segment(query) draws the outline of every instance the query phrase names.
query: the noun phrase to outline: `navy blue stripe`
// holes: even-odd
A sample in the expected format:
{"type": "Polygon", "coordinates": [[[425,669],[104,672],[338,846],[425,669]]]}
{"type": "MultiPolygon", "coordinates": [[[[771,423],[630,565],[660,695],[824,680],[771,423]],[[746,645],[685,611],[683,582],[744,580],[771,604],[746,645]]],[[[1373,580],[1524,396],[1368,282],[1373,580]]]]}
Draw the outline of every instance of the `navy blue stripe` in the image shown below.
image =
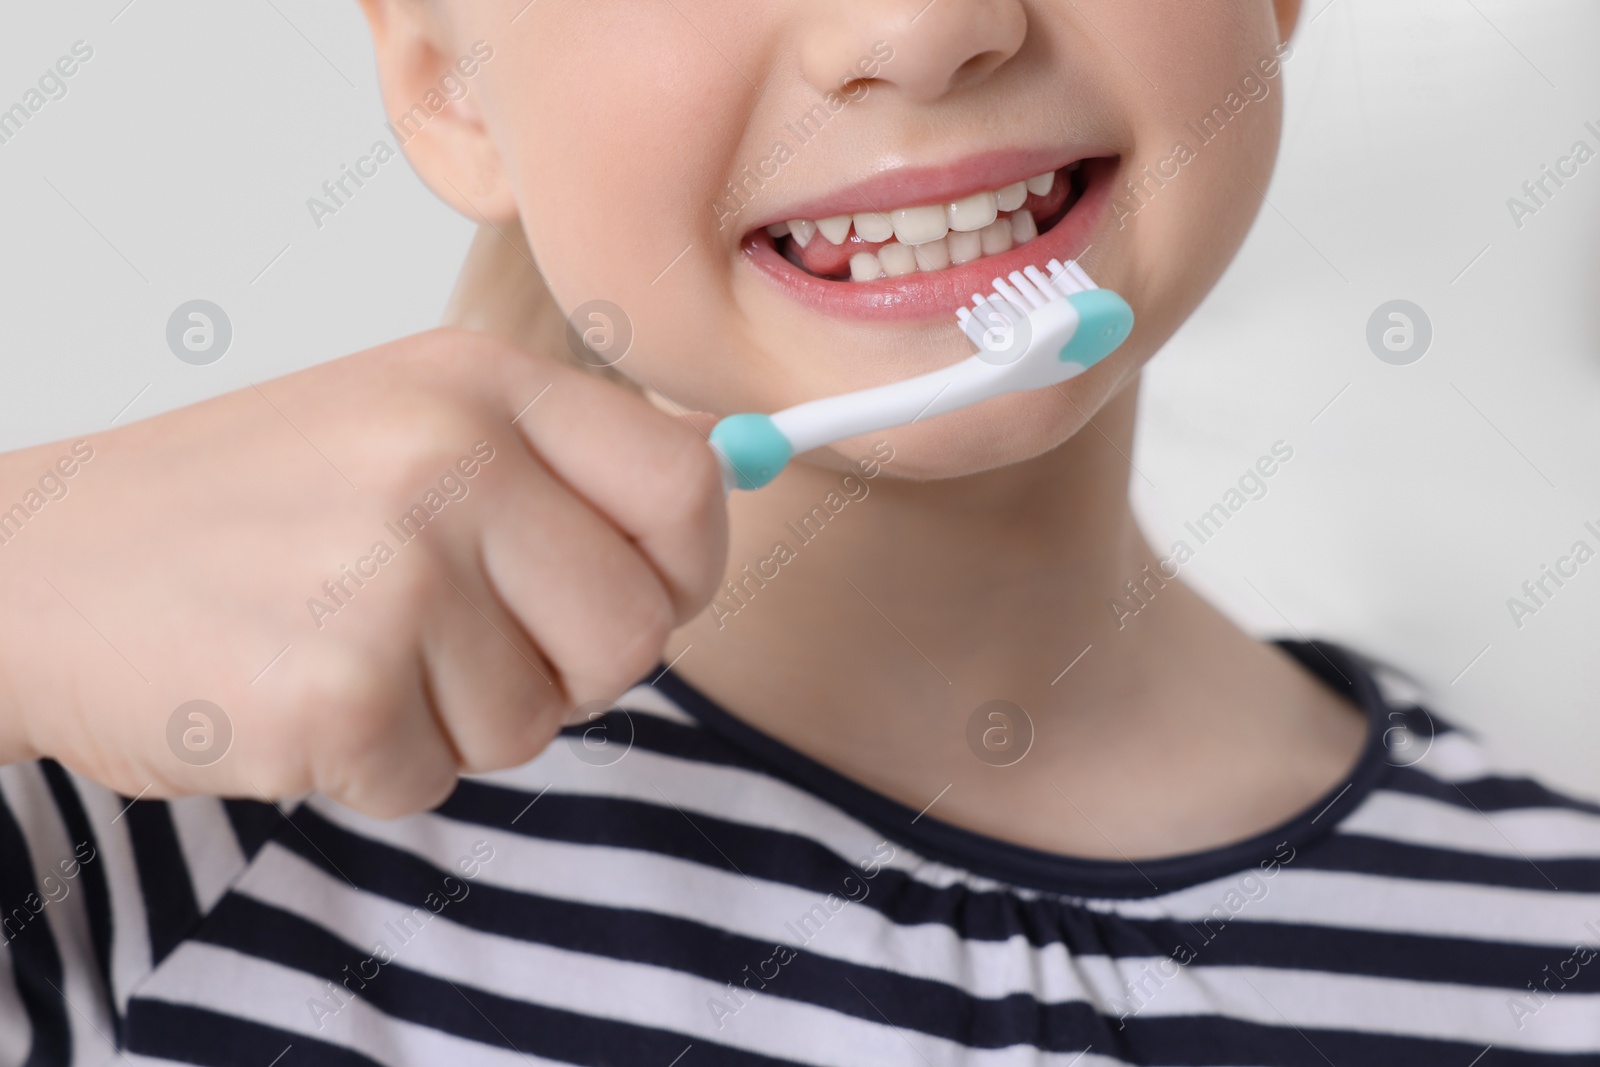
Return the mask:
{"type": "MultiPolygon", "coordinates": [[[[1545,1053],[1506,1049],[1453,1040],[1442,1040],[1252,1023],[1211,1016],[1180,1016],[1157,1018],[1135,1017],[1127,1022],[1128,1039],[1110,1044],[1110,1053],[1140,1064],[1181,1064],[1199,1067],[1252,1064],[1280,1067],[1532,1067],[1598,1067],[1600,1058],[1591,1053],[1545,1053]]],[[[1270,1010],[1271,987],[1262,987],[1263,1001],[1270,1010]]]]}
{"type": "MultiPolygon", "coordinates": [[[[1251,921],[1253,904],[1281,889],[1259,872],[1242,893],[1231,885],[1219,885],[1212,914],[1194,921],[1118,917],[1116,921],[1061,900],[1031,900],[964,889],[932,890],[886,869],[870,880],[857,871],[854,882],[811,887],[819,904],[828,895],[859,898],[857,903],[902,926],[941,923],[969,941],[973,924],[983,924],[992,941],[1022,935],[1033,945],[1064,943],[1077,956],[1102,955],[1114,958],[1174,957],[1197,966],[1257,966],[1519,990],[1552,961],[1549,946],[1504,944],[1475,939],[1251,921]]],[[[702,973],[683,946],[695,940],[681,931],[693,926],[703,937],[744,942],[743,937],[685,920],[554,900],[480,885],[471,891],[476,903],[451,917],[495,935],[545,942],[562,948],[702,973]],[[599,930],[596,939],[582,940],[579,930],[599,930]]],[[[306,836],[285,837],[281,843],[331,875],[347,877],[362,889],[403,902],[423,899],[448,874],[410,854],[353,834],[308,811],[296,818],[306,836]]],[[[744,966],[771,956],[771,942],[752,942],[702,976],[721,982],[737,978],[744,966]]],[[[798,945],[814,927],[825,927],[828,915],[816,913],[790,933],[775,928],[773,937],[798,945]]],[[[1580,972],[1568,987],[1574,992],[1600,991],[1600,968],[1580,972]]],[[[905,998],[942,995],[918,990],[905,998]]]]}
{"type": "MultiPolygon", "coordinates": [[[[928,1004],[900,999],[893,989],[840,981],[838,988],[818,986],[813,990],[825,1007],[876,1023],[887,1021],[914,1045],[919,1034],[937,1034],[974,1049],[1019,1045],[1076,1051],[1087,1047],[1137,1063],[1213,1065],[1251,1063],[1314,1067],[1330,1062],[1375,1067],[1462,1067],[1483,1049],[1462,1042],[1332,1030],[1300,1030],[1215,1016],[1160,1017],[1135,1013],[1122,1020],[1099,1015],[1086,1005],[1039,1005],[1023,997],[983,1003],[990,1011],[947,1013],[935,1018],[928,1004]]],[[[395,947],[396,959],[352,991],[385,1014],[488,1045],[580,1064],[669,1063],[692,1042],[681,1034],[621,1021],[600,1019],[459,985],[408,969],[402,944],[395,947]]],[[[316,925],[251,898],[231,894],[220,904],[197,938],[325,980],[357,966],[364,954],[316,925]]],[[[775,1064],[771,1059],[693,1038],[696,1064],[775,1064]]],[[[1594,1064],[1595,1056],[1504,1052],[1492,1063],[1512,1065],[1594,1064]]],[[[451,908],[468,908],[483,886],[451,908]]],[[[426,937],[424,925],[412,937],[426,937]]],[[[787,967],[800,966],[805,954],[787,967]]]]}
{"type": "Polygon", "coordinates": [[[200,911],[168,804],[164,801],[136,801],[129,804],[125,813],[144,903],[153,963],[159,965],[200,921],[200,911]]]}
{"type": "Polygon", "coordinates": [[[713,732],[695,723],[683,723],[648,712],[613,709],[595,720],[565,727],[560,732],[561,737],[575,741],[599,725],[607,738],[631,738],[634,747],[701,763],[766,773],[770,773],[770,768],[752,755],[713,732]]]}
{"type": "Polygon", "coordinates": [[[1318,843],[1317,848],[1307,850],[1295,866],[1310,869],[1361,873],[1388,878],[1401,878],[1566,893],[1600,893],[1600,863],[1593,859],[1527,858],[1466,852],[1396,841],[1354,833],[1344,833],[1318,843]]]}
{"type": "Polygon", "coordinates": [[[299,1033],[289,1032],[201,1008],[161,1001],[135,998],[130,1001],[128,1019],[130,1053],[208,1067],[264,1067],[275,1062],[280,1067],[381,1067],[379,1062],[351,1050],[299,1033]]]}
{"type": "Polygon", "coordinates": [[[35,871],[23,832],[8,805],[0,798],[0,935],[8,940],[16,988],[33,1030],[29,1056],[19,1067],[64,1067],[71,1062],[72,1040],[63,992],[63,961],[46,919],[42,914],[46,903],[39,894],[35,871]],[[30,906],[30,900],[38,905],[38,912],[30,906]]]}
{"type": "MultiPolygon", "coordinates": [[[[787,1065],[791,1062],[739,1053],[718,1044],[652,1027],[601,1019],[523,1001],[416,972],[406,967],[403,945],[396,947],[396,958],[358,988],[358,980],[351,981],[350,988],[380,1012],[492,1047],[576,1064],[669,1065],[693,1042],[693,1065],[787,1065]]],[[[229,894],[219,904],[195,938],[307,973],[323,982],[342,977],[345,966],[356,970],[367,956],[320,927],[271,906],[240,895],[229,894]]],[[[426,926],[413,936],[426,936],[426,926]]]]}
{"type": "MultiPolygon", "coordinates": [[[[774,960],[778,940],[798,950],[826,929],[836,911],[848,905],[835,895],[832,909],[820,895],[812,912],[796,916],[793,929],[774,928],[772,940],[756,940],[696,921],[651,912],[612,908],[521,893],[479,883],[449,909],[449,920],[495,935],[628,963],[641,963],[697,976],[718,984],[744,981],[746,966],[757,970],[751,988],[876,1022],[875,1004],[899,1004],[909,1013],[901,1025],[979,1047],[1000,1048],[1025,1038],[1057,1051],[1081,1051],[1087,1043],[1077,1036],[1097,1029],[1099,1017],[1087,1003],[1042,1006],[1031,996],[1020,994],[1000,999],[980,999],[944,982],[898,974],[801,951],[780,965],[774,960]],[[768,985],[759,980],[763,962],[779,976],[768,985]]],[[[330,873],[334,864],[361,889],[389,897],[405,908],[437,892],[447,873],[412,855],[348,833],[310,814],[295,820],[307,833],[297,853],[330,873]]]]}
{"type": "Polygon", "coordinates": [[[247,861],[254,858],[261,848],[276,832],[286,827],[283,815],[271,804],[258,801],[234,799],[223,799],[224,809],[238,844],[247,861]]]}
{"type": "MultiPolygon", "coordinates": [[[[723,820],[633,800],[548,793],[510,827],[509,820],[528,806],[529,794],[466,781],[437,812],[451,818],[532,837],[575,844],[607,846],[666,856],[824,894],[839,891],[844,878],[864,873],[836,853],[807,837],[723,820]]],[[[1292,869],[1370,873],[1377,876],[1553,891],[1546,875],[1565,893],[1600,886],[1600,864],[1590,861],[1537,861],[1537,867],[1521,859],[1464,853],[1337,833],[1284,856],[1292,869]]],[[[1035,945],[1061,942],[1081,949],[1095,921],[1074,922],[1083,911],[1054,897],[1020,900],[1005,890],[983,892],[964,886],[935,887],[890,867],[878,870],[869,904],[899,924],[945,923],[970,940],[1005,940],[1022,933],[1035,945]]],[[[1217,901],[1246,876],[1264,881],[1258,866],[1217,881],[1217,901]]]]}
{"type": "MultiPolygon", "coordinates": [[[[1167,954],[1191,967],[1232,966],[1289,969],[1334,974],[1504,989],[1509,994],[1526,994],[1526,982],[1542,978],[1546,969],[1564,961],[1575,950],[1477,939],[1251,920],[1249,903],[1232,914],[1223,906],[1211,917],[1188,922],[1120,919],[1116,925],[1138,930],[1158,948],[1152,955],[1167,954]]],[[[1565,993],[1600,993],[1600,967],[1582,967],[1563,989],[1565,993]]],[[[1117,947],[1129,934],[1118,929],[1106,942],[1117,947]]],[[[1574,941],[1584,938],[1582,930],[1574,932],[1574,941]]],[[[1115,955],[1133,956],[1138,953],[1116,951],[1115,955]]]]}
{"type": "Polygon", "coordinates": [[[1426,773],[1426,758],[1416,766],[1398,769],[1385,784],[1384,788],[1424,797],[1445,803],[1482,812],[1530,809],[1550,809],[1600,815],[1600,805],[1555,791],[1529,778],[1488,776],[1456,783],[1442,780],[1426,773]]]}
{"type": "Polygon", "coordinates": [[[103,862],[99,862],[100,846],[81,798],[70,775],[54,760],[44,760],[39,763],[67,830],[76,857],[78,848],[85,844],[94,850],[87,862],[80,863],[78,876],[84,897],[95,966],[119,1037],[121,1033],[122,1019],[115,1003],[111,973],[111,960],[113,933],[110,892],[103,862]]]}
{"type": "MultiPolygon", "coordinates": [[[[667,856],[825,894],[836,890],[844,877],[862,873],[854,864],[817,842],[801,835],[716,818],[697,812],[691,815],[669,807],[630,799],[562,794],[552,790],[529,809],[530,795],[478,782],[463,780],[453,795],[435,811],[442,816],[530,837],[573,843],[633,849],[667,856]],[[512,826],[509,820],[525,807],[527,811],[512,826]]],[[[881,870],[879,878],[896,872],[881,870]]]]}

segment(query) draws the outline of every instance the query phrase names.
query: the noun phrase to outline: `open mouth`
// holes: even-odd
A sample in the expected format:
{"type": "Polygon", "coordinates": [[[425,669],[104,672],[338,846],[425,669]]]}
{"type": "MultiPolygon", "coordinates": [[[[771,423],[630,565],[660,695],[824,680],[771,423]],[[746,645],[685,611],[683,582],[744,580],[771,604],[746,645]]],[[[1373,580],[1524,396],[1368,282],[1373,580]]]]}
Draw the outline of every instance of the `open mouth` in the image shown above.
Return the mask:
{"type": "Polygon", "coordinates": [[[1069,259],[1080,253],[1103,208],[1120,161],[1116,156],[1083,157],[1050,170],[954,198],[814,218],[799,218],[758,227],[744,237],[744,251],[763,272],[809,304],[834,313],[911,318],[947,314],[998,275],[1053,258],[1069,259]]]}

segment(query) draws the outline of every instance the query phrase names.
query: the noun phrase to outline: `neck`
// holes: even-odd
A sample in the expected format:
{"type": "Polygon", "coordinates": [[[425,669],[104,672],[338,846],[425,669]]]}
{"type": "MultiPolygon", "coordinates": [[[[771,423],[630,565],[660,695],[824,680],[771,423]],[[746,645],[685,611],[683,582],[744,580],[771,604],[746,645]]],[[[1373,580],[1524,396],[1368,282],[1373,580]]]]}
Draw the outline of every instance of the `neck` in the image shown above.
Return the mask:
{"type": "Polygon", "coordinates": [[[728,583],[712,608],[676,634],[666,654],[678,673],[740,717],[841,772],[918,810],[940,796],[933,816],[1037,848],[1103,858],[1163,855],[1217,845],[1262,831],[1308,805],[1348,772],[1366,730],[1360,717],[1274,649],[1245,635],[1176,580],[1139,533],[1127,499],[1137,389],[1130,386],[1104,405],[1091,425],[1045,456],[998,471],[928,484],[895,479],[892,460],[853,476],[799,464],[767,489],[733,495],[728,583]]]}

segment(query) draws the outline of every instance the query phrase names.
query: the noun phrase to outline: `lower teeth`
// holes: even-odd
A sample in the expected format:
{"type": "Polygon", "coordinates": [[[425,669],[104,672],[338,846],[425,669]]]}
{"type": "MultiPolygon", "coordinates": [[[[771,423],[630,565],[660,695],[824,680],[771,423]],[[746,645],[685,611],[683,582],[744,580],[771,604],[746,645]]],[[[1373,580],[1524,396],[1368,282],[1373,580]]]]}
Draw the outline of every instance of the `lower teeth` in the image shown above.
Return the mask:
{"type": "Polygon", "coordinates": [[[945,238],[914,246],[891,241],[875,252],[860,252],[851,257],[849,264],[851,280],[861,282],[898,277],[917,272],[934,272],[952,265],[960,266],[983,257],[1001,254],[1038,236],[1037,222],[1029,210],[1017,210],[976,231],[950,231],[945,238]]]}

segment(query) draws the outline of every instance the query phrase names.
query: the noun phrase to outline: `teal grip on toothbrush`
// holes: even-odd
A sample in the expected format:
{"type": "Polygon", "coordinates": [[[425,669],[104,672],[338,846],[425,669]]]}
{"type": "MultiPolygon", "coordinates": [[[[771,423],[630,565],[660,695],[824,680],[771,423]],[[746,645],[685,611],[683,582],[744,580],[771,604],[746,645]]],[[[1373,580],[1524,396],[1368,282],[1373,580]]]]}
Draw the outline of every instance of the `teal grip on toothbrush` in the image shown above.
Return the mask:
{"type": "Polygon", "coordinates": [[[792,444],[768,415],[756,413],[735,414],[721,420],[710,433],[710,441],[731,466],[739,488],[749,490],[761,488],[773,480],[785,467],[793,455],[792,444]]]}
{"type": "Polygon", "coordinates": [[[1134,325],[1134,314],[1126,300],[1114,291],[1101,288],[1073,294],[1068,298],[1080,316],[1080,323],[1070,340],[1058,351],[1061,362],[1074,363],[1086,369],[1093,366],[1118,348],[1129,337],[1134,325]]]}

